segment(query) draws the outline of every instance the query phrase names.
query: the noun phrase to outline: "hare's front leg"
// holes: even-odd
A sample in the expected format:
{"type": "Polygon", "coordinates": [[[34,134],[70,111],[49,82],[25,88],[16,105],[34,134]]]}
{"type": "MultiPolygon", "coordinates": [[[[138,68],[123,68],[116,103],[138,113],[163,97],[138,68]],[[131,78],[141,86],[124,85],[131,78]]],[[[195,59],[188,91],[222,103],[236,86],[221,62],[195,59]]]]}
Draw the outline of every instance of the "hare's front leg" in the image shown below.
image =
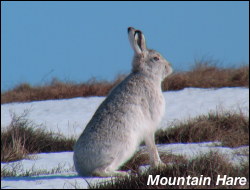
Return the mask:
{"type": "Polygon", "coordinates": [[[150,157],[150,163],[152,167],[159,167],[166,166],[161,160],[159,156],[159,154],[157,148],[155,144],[155,141],[154,134],[150,134],[150,135],[146,137],[145,141],[150,157]]]}

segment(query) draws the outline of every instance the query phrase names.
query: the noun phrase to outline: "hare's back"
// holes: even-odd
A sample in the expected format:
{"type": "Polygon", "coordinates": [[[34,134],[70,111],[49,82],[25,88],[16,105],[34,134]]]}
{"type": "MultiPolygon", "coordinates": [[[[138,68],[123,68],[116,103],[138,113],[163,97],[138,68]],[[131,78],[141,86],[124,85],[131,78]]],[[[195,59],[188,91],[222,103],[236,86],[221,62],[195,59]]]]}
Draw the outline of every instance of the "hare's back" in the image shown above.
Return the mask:
{"type": "Polygon", "coordinates": [[[135,75],[131,75],[133,76],[129,76],[113,89],[107,97],[102,103],[99,107],[86,127],[84,131],[86,133],[89,135],[97,135],[104,131],[103,138],[110,132],[115,133],[129,133],[130,129],[137,126],[135,125],[144,119],[140,118],[145,116],[145,111],[148,110],[149,105],[145,99],[145,89],[144,84],[141,78],[135,75]],[[142,104],[142,98],[144,101],[142,104]]]}

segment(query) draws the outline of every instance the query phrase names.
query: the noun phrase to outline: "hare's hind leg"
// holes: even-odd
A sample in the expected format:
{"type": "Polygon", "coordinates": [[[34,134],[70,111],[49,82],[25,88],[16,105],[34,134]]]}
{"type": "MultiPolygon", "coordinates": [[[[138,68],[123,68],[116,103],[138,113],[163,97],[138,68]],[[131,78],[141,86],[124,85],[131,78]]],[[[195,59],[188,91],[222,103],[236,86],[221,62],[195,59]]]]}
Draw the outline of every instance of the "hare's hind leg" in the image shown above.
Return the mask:
{"type": "Polygon", "coordinates": [[[98,176],[106,177],[111,176],[128,176],[129,174],[129,172],[123,171],[118,171],[117,169],[126,161],[130,158],[134,151],[134,149],[132,148],[128,151],[124,151],[124,148],[117,156],[113,161],[108,164],[107,164],[95,169],[92,173],[93,175],[98,176]]]}

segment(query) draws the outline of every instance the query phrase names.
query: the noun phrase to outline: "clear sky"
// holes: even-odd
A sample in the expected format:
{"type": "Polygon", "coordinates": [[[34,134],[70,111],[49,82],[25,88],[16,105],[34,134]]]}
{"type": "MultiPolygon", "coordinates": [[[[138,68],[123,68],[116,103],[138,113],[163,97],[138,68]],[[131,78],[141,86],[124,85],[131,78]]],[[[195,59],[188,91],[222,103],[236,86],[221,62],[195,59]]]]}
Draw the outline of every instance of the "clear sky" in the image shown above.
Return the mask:
{"type": "Polygon", "coordinates": [[[206,59],[218,60],[223,67],[236,66],[249,63],[249,1],[221,2],[136,2],[74,2],[70,1],[54,2],[18,2],[1,2],[1,91],[8,89],[22,82],[27,82],[33,85],[45,84],[55,77],[64,81],[84,82],[93,77],[99,79],[112,80],[119,74],[125,74],[130,71],[133,52],[128,42],[127,27],[132,26],[143,31],[147,42],[148,47],[159,51],[165,58],[171,62],[175,70],[186,70],[190,69],[195,60],[206,59]]]}

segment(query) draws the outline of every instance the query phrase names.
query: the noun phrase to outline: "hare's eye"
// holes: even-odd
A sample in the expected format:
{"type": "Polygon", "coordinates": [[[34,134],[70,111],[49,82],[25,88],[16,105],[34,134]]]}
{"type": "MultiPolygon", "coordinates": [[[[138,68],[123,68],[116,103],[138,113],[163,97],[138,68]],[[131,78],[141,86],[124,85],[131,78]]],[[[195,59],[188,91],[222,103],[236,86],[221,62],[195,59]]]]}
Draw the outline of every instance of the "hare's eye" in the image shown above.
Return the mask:
{"type": "Polygon", "coordinates": [[[152,58],[155,60],[153,61],[158,61],[159,59],[160,58],[156,56],[152,58]]]}

